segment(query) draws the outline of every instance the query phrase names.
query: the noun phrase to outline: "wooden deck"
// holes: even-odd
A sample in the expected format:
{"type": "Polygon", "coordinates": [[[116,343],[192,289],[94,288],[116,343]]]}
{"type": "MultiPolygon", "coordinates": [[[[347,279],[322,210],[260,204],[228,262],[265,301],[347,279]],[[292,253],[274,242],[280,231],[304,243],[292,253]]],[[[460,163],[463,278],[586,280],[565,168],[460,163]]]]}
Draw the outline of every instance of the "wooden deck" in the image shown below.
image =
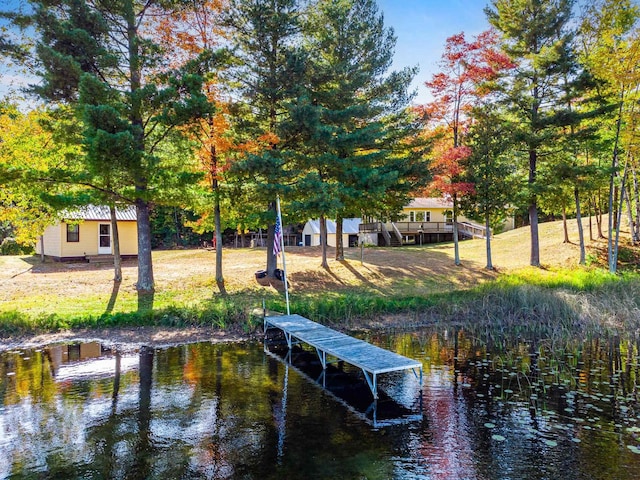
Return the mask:
{"type": "MultiPolygon", "coordinates": [[[[359,225],[359,230],[360,234],[378,234],[378,245],[383,246],[419,245],[431,243],[436,243],[453,240],[453,224],[448,222],[410,222],[401,221],[397,222],[381,222],[363,223],[359,225]]],[[[484,226],[466,221],[457,223],[458,229],[458,234],[461,239],[470,238],[485,238],[486,234],[486,230],[484,226]]]]}
{"type": "Polygon", "coordinates": [[[361,369],[375,399],[378,399],[377,376],[384,373],[407,370],[411,370],[422,379],[422,364],[417,361],[373,345],[314,322],[299,315],[265,316],[264,321],[265,335],[269,328],[277,328],[283,332],[289,348],[295,343],[305,343],[315,348],[324,370],[327,366],[327,357],[330,356],[353,365],[361,369]]]}

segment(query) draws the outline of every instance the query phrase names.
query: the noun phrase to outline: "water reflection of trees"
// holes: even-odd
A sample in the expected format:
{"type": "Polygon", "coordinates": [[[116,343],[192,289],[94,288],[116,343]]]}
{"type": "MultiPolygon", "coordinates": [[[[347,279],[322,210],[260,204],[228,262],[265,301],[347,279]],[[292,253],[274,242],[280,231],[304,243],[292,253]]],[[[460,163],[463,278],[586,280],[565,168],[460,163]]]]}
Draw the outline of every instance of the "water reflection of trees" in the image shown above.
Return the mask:
{"type": "MultiPolygon", "coordinates": [[[[31,468],[71,478],[91,473],[108,478],[183,477],[230,478],[296,478],[314,474],[328,478],[399,478],[405,467],[416,475],[450,474],[462,478],[579,478],[633,478],[640,468],[627,444],[634,443],[640,410],[637,403],[639,339],[590,335],[558,341],[520,331],[518,335],[483,337],[483,332],[461,327],[372,336],[370,340],[407,356],[424,359],[423,421],[374,432],[306,380],[263,354],[262,348],[254,344],[228,345],[195,344],[156,350],[143,349],[135,355],[136,369],[124,371],[125,356],[115,351],[112,375],[94,379],[76,378],[60,383],[53,377],[52,361],[44,350],[1,355],[0,397],[5,409],[0,415],[5,430],[23,438],[16,448],[0,441],[0,456],[13,459],[12,471],[0,471],[0,477],[25,474],[31,468]],[[507,438],[502,442],[494,440],[494,434],[507,438]]],[[[410,375],[399,380],[415,387],[416,380],[410,375]]]]}
{"type": "MultiPolygon", "coordinates": [[[[286,368],[275,360],[265,358],[262,348],[252,344],[228,345],[196,344],[157,350],[141,348],[134,370],[124,370],[124,357],[117,348],[113,353],[113,371],[98,378],[71,376],[62,382],[55,380],[57,368],[51,354],[41,351],[2,354],[0,388],[4,409],[0,414],[2,431],[15,432],[15,437],[0,443],[0,455],[12,462],[0,469],[0,477],[42,475],[70,478],[95,475],[107,478],[190,477],[224,478],[235,477],[260,478],[267,473],[287,479],[323,471],[336,478],[355,477],[390,478],[392,465],[379,459],[388,458],[390,445],[378,443],[368,428],[357,420],[346,429],[351,415],[298,375],[286,375],[286,368]],[[285,377],[290,398],[286,410],[282,411],[285,377]]],[[[126,362],[129,366],[133,358],[128,354],[126,362]]]]}
{"type": "Polygon", "coordinates": [[[479,478],[496,478],[505,475],[568,478],[634,478],[640,468],[628,446],[637,445],[640,420],[638,398],[640,343],[636,335],[623,338],[616,335],[605,336],[598,332],[545,336],[537,328],[496,332],[471,326],[462,328],[436,328],[386,337],[387,346],[411,357],[425,359],[426,377],[435,373],[448,376],[448,397],[427,388],[424,397],[427,415],[431,407],[435,409],[429,420],[438,419],[429,428],[429,438],[423,438],[421,447],[430,446],[441,425],[454,424],[457,428],[470,430],[463,435],[470,439],[479,478]],[[448,404],[444,407],[433,400],[434,395],[448,404]],[[463,421],[455,417],[461,413],[467,416],[463,421]],[[516,464],[523,470],[517,473],[516,464]]]}

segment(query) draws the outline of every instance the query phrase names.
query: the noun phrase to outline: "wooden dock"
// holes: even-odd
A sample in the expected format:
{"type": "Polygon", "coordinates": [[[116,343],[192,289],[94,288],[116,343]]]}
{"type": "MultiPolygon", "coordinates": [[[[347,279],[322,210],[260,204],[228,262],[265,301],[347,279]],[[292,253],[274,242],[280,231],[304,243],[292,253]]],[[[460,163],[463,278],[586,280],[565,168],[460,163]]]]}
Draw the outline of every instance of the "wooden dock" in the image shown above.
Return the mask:
{"type": "Polygon", "coordinates": [[[407,370],[411,370],[422,380],[422,364],[417,361],[373,345],[369,343],[334,330],[298,315],[264,316],[264,326],[265,336],[268,328],[277,328],[283,332],[289,348],[298,343],[305,343],[315,348],[323,368],[326,369],[328,362],[328,357],[332,357],[340,361],[344,361],[361,369],[375,399],[378,399],[377,376],[384,373],[407,370]]]}

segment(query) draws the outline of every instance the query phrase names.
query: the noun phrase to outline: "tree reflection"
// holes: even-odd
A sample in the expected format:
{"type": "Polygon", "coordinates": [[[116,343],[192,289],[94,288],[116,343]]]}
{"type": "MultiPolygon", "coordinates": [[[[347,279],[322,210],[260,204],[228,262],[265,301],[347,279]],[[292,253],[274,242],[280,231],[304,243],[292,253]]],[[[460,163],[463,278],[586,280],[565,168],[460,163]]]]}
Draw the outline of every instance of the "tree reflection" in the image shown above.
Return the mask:
{"type": "MultiPolygon", "coordinates": [[[[144,348],[130,356],[116,348],[110,363],[103,358],[72,363],[75,376],[57,360],[55,349],[0,353],[0,392],[4,404],[0,414],[0,459],[7,459],[8,467],[0,461],[0,478],[116,478],[404,478],[539,478],[615,478],[623,480],[640,477],[638,457],[626,446],[640,443],[640,406],[638,402],[639,338],[591,336],[569,338],[562,345],[541,336],[508,335],[491,346],[491,338],[462,326],[458,329],[433,329],[376,337],[375,342],[424,362],[423,421],[375,430],[293,370],[265,355],[258,344],[221,345],[198,344],[159,349],[144,348]],[[94,366],[107,364],[108,370],[92,376],[73,366],[94,366]]],[[[401,379],[400,390],[416,381],[411,375],[401,379]]]]}
{"type": "Polygon", "coordinates": [[[137,428],[138,432],[134,452],[134,457],[133,464],[126,476],[127,479],[134,480],[142,480],[150,477],[151,469],[151,449],[150,432],[151,410],[151,398],[153,374],[154,349],[150,347],[143,346],[140,350],[139,355],[139,375],[140,379],[138,408],[137,417],[137,428]]]}

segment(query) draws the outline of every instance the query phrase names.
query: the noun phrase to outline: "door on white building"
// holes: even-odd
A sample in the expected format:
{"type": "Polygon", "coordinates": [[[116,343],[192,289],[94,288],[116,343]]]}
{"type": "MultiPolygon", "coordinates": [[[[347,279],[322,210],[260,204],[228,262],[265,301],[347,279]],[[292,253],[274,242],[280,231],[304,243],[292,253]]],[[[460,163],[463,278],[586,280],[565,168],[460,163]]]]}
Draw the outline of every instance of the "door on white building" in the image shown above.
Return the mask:
{"type": "Polygon", "coordinates": [[[111,241],[111,237],[110,224],[99,224],[99,233],[98,254],[112,254],[111,241]]]}

